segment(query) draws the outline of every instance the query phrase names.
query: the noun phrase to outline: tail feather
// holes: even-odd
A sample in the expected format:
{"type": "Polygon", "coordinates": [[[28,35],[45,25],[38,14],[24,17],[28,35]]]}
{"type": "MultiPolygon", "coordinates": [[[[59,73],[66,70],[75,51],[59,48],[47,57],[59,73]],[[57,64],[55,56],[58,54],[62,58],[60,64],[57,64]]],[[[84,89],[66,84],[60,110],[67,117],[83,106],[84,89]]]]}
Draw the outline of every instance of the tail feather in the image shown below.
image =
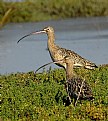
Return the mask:
{"type": "Polygon", "coordinates": [[[85,68],[90,69],[94,69],[99,67],[95,64],[93,63],[91,63],[90,62],[86,64],[85,67],[85,68]]]}

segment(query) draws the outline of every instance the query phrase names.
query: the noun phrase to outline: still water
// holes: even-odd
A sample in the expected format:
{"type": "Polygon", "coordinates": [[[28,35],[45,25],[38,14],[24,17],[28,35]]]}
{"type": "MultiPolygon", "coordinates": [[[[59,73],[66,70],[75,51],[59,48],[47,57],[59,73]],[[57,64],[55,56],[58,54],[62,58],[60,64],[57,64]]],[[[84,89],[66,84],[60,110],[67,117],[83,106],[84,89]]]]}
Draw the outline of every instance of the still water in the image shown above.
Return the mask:
{"type": "MultiPolygon", "coordinates": [[[[12,23],[7,25],[2,29],[0,31],[0,74],[12,73],[21,72],[35,71],[41,65],[51,61],[51,59],[47,50],[47,35],[43,34],[39,35],[33,35],[24,39],[18,44],[17,43],[18,39],[19,39],[23,36],[31,32],[38,30],[40,30],[47,26],[51,26],[55,28],[56,44],[57,44],[62,47],[70,49],[76,52],[82,56],[83,57],[97,64],[97,65],[104,64],[108,63],[108,17],[99,17],[95,18],[78,18],[62,20],[53,21],[49,21],[33,23],[12,23]]],[[[59,67],[53,64],[52,66],[53,68],[57,68],[59,67]]]]}

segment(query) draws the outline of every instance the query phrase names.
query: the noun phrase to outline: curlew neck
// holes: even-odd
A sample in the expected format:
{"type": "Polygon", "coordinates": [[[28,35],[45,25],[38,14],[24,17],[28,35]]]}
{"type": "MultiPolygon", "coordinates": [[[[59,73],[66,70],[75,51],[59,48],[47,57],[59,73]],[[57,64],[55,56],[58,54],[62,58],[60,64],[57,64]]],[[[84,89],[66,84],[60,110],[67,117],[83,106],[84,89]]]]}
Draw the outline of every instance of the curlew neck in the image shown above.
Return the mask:
{"type": "Polygon", "coordinates": [[[55,38],[54,31],[51,31],[47,33],[48,37],[48,43],[47,44],[49,51],[53,51],[51,50],[56,48],[56,44],[53,42],[55,42],[55,38]]]}
{"type": "Polygon", "coordinates": [[[68,62],[67,64],[66,62],[66,78],[67,80],[71,80],[73,76],[73,63],[72,62],[68,62]]]}

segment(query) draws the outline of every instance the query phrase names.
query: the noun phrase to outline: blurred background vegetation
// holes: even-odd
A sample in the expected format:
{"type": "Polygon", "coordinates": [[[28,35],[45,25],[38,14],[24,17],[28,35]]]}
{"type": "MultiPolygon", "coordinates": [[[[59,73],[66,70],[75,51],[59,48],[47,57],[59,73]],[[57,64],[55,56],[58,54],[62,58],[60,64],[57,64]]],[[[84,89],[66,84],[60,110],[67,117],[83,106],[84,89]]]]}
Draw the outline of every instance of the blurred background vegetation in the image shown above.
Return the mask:
{"type": "Polygon", "coordinates": [[[7,22],[33,22],[49,20],[60,19],[76,17],[84,17],[101,16],[108,16],[108,0],[25,0],[21,2],[5,2],[2,0],[0,0],[0,17],[1,25],[2,25],[7,22]]]}

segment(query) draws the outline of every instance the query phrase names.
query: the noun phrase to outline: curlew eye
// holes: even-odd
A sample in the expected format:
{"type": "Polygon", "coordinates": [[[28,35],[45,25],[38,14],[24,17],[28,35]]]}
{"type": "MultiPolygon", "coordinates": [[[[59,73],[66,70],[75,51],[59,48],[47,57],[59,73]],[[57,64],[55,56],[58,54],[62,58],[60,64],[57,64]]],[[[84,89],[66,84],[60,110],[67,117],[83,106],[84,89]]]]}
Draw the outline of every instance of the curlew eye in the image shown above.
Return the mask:
{"type": "Polygon", "coordinates": [[[48,31],[51,29],[47,28],[47,32],[48,31]]]}

